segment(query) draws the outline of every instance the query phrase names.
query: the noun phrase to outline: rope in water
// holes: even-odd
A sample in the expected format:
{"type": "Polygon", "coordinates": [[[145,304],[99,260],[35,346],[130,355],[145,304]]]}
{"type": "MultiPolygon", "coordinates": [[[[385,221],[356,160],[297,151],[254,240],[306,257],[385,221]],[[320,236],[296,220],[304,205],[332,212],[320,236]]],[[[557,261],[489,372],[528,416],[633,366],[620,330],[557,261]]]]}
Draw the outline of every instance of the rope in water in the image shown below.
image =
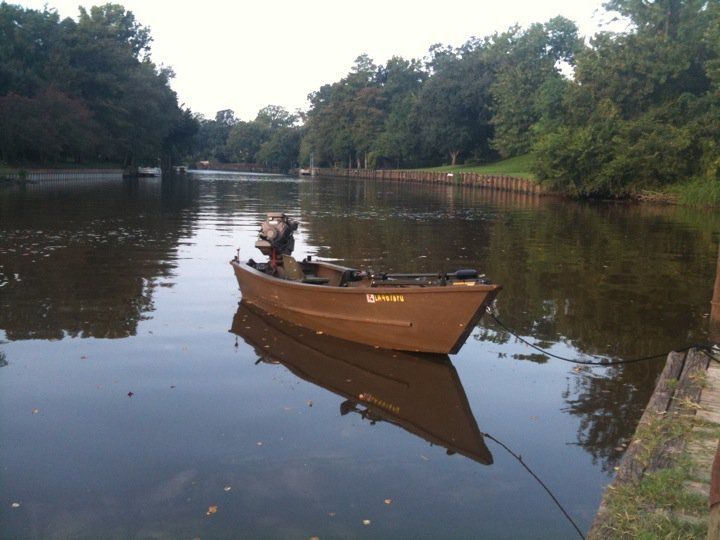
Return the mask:
{"type": "MultiPolygon", "coordinates": [[[[502,328],[521,342],[547,356],[560,360],[576,364],[598,366],[607,366],[633,363],[657,359],[666,357],[668,353],[664,353],[622,360],[611,360],[597,356],[598,360],[583,360],[565,357],[550,352],[530,342],[516,333],[500,320],[489,305],[486,310],[498,326],[502,328]]],[[[545,484],[523,460],[521,456],[515,453],[506,445],[488,433],[482,433],[486,438],[495,442],[508,452],[511,456],[517,460],[548,494],[566,518],[573,526],[580,537],[585,540],[583,533],[556,497],[545,484]]],[[[712,360],[720,363],[720,359],[714,354],[716,349],[711,346],[703,344],[695,344],[675,350],[677,352],[684,352],[694,348],[701,351],[712,360]]]]}
{"type": "MultiPolygon", "coordinates": [[[[564,357],[550,352],[530,342],[512,330],[505,324],[501,321],[490,306],[487,306],[486,311],[498,325],[521,342],[545,355],[559,360],[582,365],[605,366],[634,363],[663,358],[667,357],[667,352],[658,354],[628,359],[616,360],[610,360],[598,356],[590,355],[600,360],[583,360],[564,357]]],[[[720,359],[714,355],[715,350],[712,346],[704,344],[694,344],[675,350],[675,352],[685,352],[691,349],[695,348],[700,350],[710,358],[715,361],[720,363],[720,359]]]]}
{"type": "Polygon", "coordinates": [[[526,470],[540,485],[547,493],[566,518],[572,525],[575,529],[580,537],[585,540],[585,536],[578,526],[553,493],[547,486],[523,460],[521,455],[519,455],[512,451],[509,447],[499,440],[488,433],[481,433],[484,437],[498,444],[522,465],[526,470]]]}

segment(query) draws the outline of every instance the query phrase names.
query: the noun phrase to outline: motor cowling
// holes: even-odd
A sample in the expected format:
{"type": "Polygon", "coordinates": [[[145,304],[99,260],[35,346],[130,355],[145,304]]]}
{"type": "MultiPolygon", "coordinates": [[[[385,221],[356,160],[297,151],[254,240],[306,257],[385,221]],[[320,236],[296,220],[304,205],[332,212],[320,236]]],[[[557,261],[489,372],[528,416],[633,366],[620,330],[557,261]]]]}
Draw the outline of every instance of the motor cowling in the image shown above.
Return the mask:
{"type": "Polygon", "coordinates": [[[268,213],[266,221],[261,224],[261,228],[259,232],[259,238],[256,242],[255,247],[259,249],[265,256],[272,256],[274,251],[276,256],[285,255],[291,255],[294,249],[294,238],[293,233],[298,227],[298,223],[290,219],[283,213],[268,213]]]}

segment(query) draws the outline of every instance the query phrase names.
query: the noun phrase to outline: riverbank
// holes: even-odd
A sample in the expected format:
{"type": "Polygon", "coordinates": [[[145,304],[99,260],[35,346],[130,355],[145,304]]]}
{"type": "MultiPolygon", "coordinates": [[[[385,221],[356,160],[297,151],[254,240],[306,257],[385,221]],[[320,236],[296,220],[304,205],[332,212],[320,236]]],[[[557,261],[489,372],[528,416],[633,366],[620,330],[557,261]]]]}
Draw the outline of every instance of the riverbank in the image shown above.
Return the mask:
{"type": "Polygon", "coordinates": [[[77,169],[4,169],[0,170],[0,184],[4,184],[8,185],[30,183],[68,181],[80,179],[85,179],[89,177],[98,178],[122,178],[123,174],[123,170],[118,168],[81,168],[77,169]]]}
{"type": "MultiPolygon", "coordinates": [[[[448,166],[429,169],[407,170],[388,170],[329,168],[312,168],[313,176],[347,177],[377,180],[391,180],[424,183],[472,186],[501,190],[542,195],[569,196],[560,192],[551,190],[537,181],[531,173],[516,172],[503,174],[499,173],[480,172],[484,170],[491,170],[492,166],[472,167],[452,167],[448,166]]],[[[690,181],[686,183],[670,186],[662,190],[645,190],[617,199],[694,207],[720,207],[720,181],[717,186],[701,181],[690,181]]],[[[297,169],[290,174],[298,174],[297,169]]]]}
{"type": "MultiPolygon", "coordinates": [[[[549,194],[568,196],[564,193],[552,190],[539,181],[533,171],[535,159],[531,153],[488,164],[480,165],[448,165],[419,169],[378,170],[362,169],[315,168],[313,175],[408,181],[470,185],[506,191],[516,191],[526,193],[549,194]],[[523,181],[519,183],[508,182],[509,178],[523,181]]],[[[657,189],[641,189],[615,198],[660,204],[680,205],[694,207],[711,207],[720,206],[720,182],[711,182],[695,179],[672,185],[657,189]]]]}
{"type": "Polygon", "coordinates": [[[315,168],[311,170],[313,176],[320,176],[344,178],[356,178],[385,181],[413,182],[429,184],[440,184],[464,186],[469,186],[522,193],[540,195],[550,194],[543,186],[530,179],[500,174],[484,174],[472,172],[453,173],[423,170],[388,170],[329,168],[315,168]]]}
{"type": "Polygon", "coordinates": [[[600,539],[613,538],[706,538],[709,518],[708,500],[713,459],[720,437],[720,365],[701,350],[692,349],[686,353],[670,352],[655,389],[613,481],[607,488],[588,538],[600,539]]]}
{"type": "Polygon", "coordinates": [[[526,154],[491,163],[479,165],[459,165],[453,166],[449,165],[420,169],[417,170],[423,171],[453,173],[472,173],[494,175],[503,175],[532,180],[536,180],[536,176],[532,171],[534,162],[534,158],[532,154],[526,154]]]}

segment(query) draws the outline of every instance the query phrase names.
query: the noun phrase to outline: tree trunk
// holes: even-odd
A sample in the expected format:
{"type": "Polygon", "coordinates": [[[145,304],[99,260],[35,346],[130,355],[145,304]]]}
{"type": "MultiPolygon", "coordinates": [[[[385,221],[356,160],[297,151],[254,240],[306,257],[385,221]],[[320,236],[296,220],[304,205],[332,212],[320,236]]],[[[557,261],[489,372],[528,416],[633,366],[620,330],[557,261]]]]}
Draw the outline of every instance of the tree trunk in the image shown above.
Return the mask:
{"type": "Polygon", "coordinates": [[[455,166],[457,161],[458,155],[459,157],[460,151],[458,150],[454,150],[450,151],[451,162],[451,166],[455,166]]]}

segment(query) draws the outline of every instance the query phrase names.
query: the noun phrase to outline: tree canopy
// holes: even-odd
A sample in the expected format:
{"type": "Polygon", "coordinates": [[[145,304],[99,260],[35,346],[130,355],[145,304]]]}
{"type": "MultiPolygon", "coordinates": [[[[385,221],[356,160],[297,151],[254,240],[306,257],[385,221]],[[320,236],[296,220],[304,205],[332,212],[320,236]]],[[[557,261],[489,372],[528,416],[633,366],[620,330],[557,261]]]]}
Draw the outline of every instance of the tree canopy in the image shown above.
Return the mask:
{"type": "Polygon", "coordinates": [[[636,0],[612,0],[605,5],[628,19],[631,28],[625,33],[599,33],[576,57],[575,80],[566,86],[558,119],[551,125],[542,126],[535,148],[539,178],[551,186],[572,194],[596,196],[622,196],[644,188],[656,188],[694,178],[712,182],[720,181],[720,99],[717,74],[720,49],[720,13],[717,0],[658,0],[651,2],[636,0]]]}
{"type": "Polygon", "coordinates": [[[10,163],[107,163],[133,165],[144,162],[157,163],[158,159],[177,159],[188,151],[197,123],[192,114],[178,105],[177,97],[168,84],[174,74],[170,69],[156,66],[150,59],[151,33],[135,19],[134,14],[115,3],[80,10],[77,21],[69,18],[61,20],[55,11],[48,8],[38,11],[2,2],[0,6],[0,159],[10,163]]]}
{"type": "Polygon", "coordinates": [[[251,121],[240,121],[230,109],[219,111],[214,119],[205,119],[180,106],[169,85],[173,72],[151,61],[151,33],[120,5],[110,4],[80,10],[77,20],[60,18],[52,9],[38,11],[0,3],[0,159],[9,162],[107,162],[131,164],[164,156],[251,163],[282,169],[312,163],[319,166],[411,168],[444,164],[476,163],[533,153],[536,178],[551,188],[577,196],[621,196],[691,180],[717,187],[720,180],[720,0],[608,0],[604,7],[628,24],[623,32],[602,31],[588,40],[580,37],[575,23],[563,17],[468,40],[459,46],[432,44],[425,59],[390,58],[383,66],[364,53],[357,57],[345,76],[310,93],[308,111],[292,113],[277,105],[264,106],[251,121]]]}

